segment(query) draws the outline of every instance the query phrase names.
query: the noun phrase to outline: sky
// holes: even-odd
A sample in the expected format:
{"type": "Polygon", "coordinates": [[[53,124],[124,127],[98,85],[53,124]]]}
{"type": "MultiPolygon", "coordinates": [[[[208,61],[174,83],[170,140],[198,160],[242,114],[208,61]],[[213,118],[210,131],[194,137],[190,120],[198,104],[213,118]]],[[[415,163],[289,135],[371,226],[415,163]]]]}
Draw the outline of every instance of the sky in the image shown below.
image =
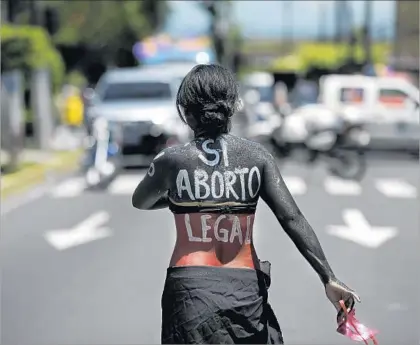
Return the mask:
{"type": "MultiPolygon", "coordinates": [[[[319,33],[322,22],[322,31],[328,35],[332,35],[334,31],[334,1],[263,1],[238,1],[232,1],[232,18],[240,26],[243,36],[251,38],[276,38],[290,36],[293,28],[293,36],[301,38],[314,38],[319,33]]],[[[209,17],[196,1],[170,1],[171,12],[167,25],[167,29],[175,34],[204,33],[209,29],[209,17]]],[[[372,24],[374,36],[392,37],[395,12],[395,0],[373,0],[373,16],[372,24]]],[[[354,15],[355,25],[360,26],[363,21],[365,1],[349,1],[354,15]]]]}

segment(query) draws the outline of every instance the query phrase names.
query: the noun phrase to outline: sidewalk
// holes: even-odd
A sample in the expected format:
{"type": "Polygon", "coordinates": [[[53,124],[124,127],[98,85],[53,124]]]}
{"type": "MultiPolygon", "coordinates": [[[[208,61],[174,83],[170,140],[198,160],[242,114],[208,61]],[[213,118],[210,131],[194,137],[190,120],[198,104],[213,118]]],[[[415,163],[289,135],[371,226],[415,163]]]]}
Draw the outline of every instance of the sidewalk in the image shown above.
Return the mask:
{"type": "Polygon", "coordinates": [[[80,165],[80,161],[83,151],[79,149],[80,150],[76,150],[46,153],[34,150],[27,150],[22,155],[21,168],[15,172],[7,174],[2,174],[1,179],[1,198],[2,200],[10,196],[22,193],[29,189],[56,177],[61,174],[68,173],[72,171],[76,171],[80,165]]]}
{"type": "MultiPolygon", "coordinates": [[[[70,132],[66,128],[61,128],[56,132],[51,145],[54,149],[47,151],[27,148],[22,151],[20,158],[20,167],[16,172],[10,173],[2,173],[1,180],[1,200],[13,195],[19,194],[37,185],[45,182],[59,175],[75,171],[79,168],[83,152],[81,145],[81,137],[70,132]]],[[[1,166],[4,166],[8,161],[7,153],[1,150],[0,155],[1,166]]]]}

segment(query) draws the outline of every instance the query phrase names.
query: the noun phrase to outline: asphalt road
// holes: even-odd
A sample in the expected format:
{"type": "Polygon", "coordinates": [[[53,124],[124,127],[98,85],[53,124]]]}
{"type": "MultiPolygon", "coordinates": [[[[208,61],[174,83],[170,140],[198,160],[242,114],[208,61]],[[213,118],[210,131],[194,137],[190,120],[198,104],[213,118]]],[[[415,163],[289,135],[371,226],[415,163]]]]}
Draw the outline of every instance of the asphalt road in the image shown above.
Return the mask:
{"type": "MultiPolygon", "coordinates": [[[[2,237],[1,244],[2,279],[1,294],[1,344],[133,344],[160,343],[160,301],[164,278],[175,236],[171,214],[167,211],[142,212],[132,209],[130,195],[140,177],[140,171],[128,171],[117,177],[106,190],[93,192],[84,190],[81,180],[70,178],[55,188],[3,213],[1,220],[2,237]],[[73,232],[51,232],[59,229],[73,232]],[[87,225],[82,222],[93,216],[87,225]]],[[[316,231],[336,274],[361,295],[362,303],[357,308],[357,316],[362,322],[379,330],[378,340],[381,345],[418,345],[418,241],[418,162],[377,160],[370,163],[367,175],[361,183],[346,183],[329,178],[323,166],[310,169],[290,163],[282,166],[283,174],[300,207],[316,231]],[[330,226],[345,226],[345,219],[353,228],[349,230],[330,226]],[[333,231],[346,238],[331,235],[333,231]]],[[[256,216],[255,242],[260,258],[272,261],[272,283],[270,299],[283,330],[286,345],[329,345],[352,344],[347,339],[335,332],[335,311],[326,299],[320,281],[283,232],[268,208],[261,201],[256,216]]],[[[7,202],[1,207],[7,211],[7,202]]]]}

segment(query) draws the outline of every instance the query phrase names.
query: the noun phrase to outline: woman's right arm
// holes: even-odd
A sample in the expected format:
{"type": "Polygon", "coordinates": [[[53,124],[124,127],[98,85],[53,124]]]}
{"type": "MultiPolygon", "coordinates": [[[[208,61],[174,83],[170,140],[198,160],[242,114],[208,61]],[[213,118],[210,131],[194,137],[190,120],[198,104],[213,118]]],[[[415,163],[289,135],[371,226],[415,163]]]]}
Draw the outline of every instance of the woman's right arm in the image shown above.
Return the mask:
{"type": "Polygon", "coordinates": [[[261,190],[260,195],[270,208],[278,220],[285,231],[294,243],[300,252],[310,264],[320,277],[325,286],[331,280],[335,280],[335,276],[326,258],[319,241],[314,231],[295,202],[282,177],[273,156],[265,150],[265,163],[263,169],[261,190]]]}
{"type": "Polygon", "coordinates": [[[168,193],[167,191],[154,205],[149,208],[149,210],[156,210],[165,208],[169,206],[169,202],[168,193]]]}

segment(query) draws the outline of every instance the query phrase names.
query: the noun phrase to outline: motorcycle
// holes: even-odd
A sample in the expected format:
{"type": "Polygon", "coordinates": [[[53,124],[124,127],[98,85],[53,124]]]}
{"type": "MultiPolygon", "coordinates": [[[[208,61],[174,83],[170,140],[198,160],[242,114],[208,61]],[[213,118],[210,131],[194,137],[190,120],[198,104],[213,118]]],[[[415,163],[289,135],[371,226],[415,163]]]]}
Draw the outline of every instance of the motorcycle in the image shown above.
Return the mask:
{"type": "Polygon", "coordinates": [[[313,163],[322,155],[327,156],[329,163],[329,172],[341,178],[360,181],[364,177],[366,170],[366,165],[365,150],[370,140],[370,134],[364,129],[362,124],[353,124],[343,119],[340,125],[333,129],[326,129],[322,131],[312,132],[306,143],[309,153],[309,162],[313,163]],[[325,134],[329,135],[331,141],[331,145],[327,145],[326,149],[320,148],[313,142],[325,134]]]}
{"type": "Polygon", "coordinates": [[[110,180],[117,173],[121,166],[120,161],[120,145],[118,139],[118,132],[106,119],[98,117],[93,121],[91,134],[87,140],[87,147],[84,165],[83,164],[86,183],[89,187],[98,187],[110,180]]]}
{"type": "MultiPolygon", "coordinates": [[[[304,159],[307,164],[312,164],[322,158],[326,158],[330,173],[344,179],[360,180],[364,177],[366,170],[365,150],[370,140],[370,134],[365,130],[363,122],[337,115],[330,112],[329,114],[335,116],[328,119],[326,115],[322,124],[307,121],[302,117],[291,115],[285,117],[281,125],[271,134],[270,143],[274,154],[283,158],[291,157],[297,153],[303,153],[304,159]]],[[[319,118],[322,118],[322,113],[319,118]]]]}

